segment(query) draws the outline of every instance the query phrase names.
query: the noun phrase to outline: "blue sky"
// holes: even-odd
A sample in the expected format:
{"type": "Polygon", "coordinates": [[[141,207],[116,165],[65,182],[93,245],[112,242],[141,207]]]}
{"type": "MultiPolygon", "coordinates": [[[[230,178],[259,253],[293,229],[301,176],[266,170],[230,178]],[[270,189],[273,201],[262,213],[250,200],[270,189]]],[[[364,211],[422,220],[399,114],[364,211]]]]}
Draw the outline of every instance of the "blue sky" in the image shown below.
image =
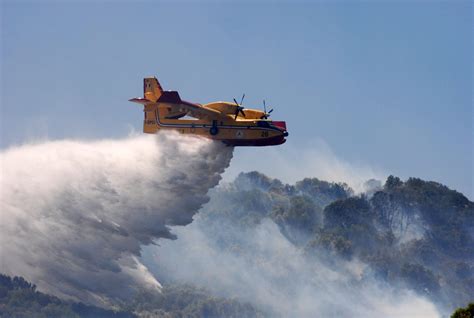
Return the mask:
{"type": "MultiPolygon", "coordinates": [[[[140,132],[143,116],[140,106],[127,102],[129,98],[141,95],[143,76],[156,75],[165,89],[178,90],[183,99],[201,103],[238,98],[245,92],[244,106],[260,108],[264,97],[274,109],[273,118],[286,120],[290,134],[287,144],[277,148],[279,153],[295,159],[292,164],[298,165],[298,156],[323,143],[342,161],[368,166],[404,178],[412,176],[441,182],[473,198],[472,11],[470,1],[419,1],[261,2],[252,3],[182,2],[26,2],[2,1],[1,8],[1,148],[40,138],[72,138],[91,139],[125,137],[133,127],[140,132]]],[[[274,149],[237,149],[233,164],[244,170],[252,170],[253,164],[269,166],[274,149]]],[[[278,177],[279,167],[273,167],[273,176],[278,177]]]]}

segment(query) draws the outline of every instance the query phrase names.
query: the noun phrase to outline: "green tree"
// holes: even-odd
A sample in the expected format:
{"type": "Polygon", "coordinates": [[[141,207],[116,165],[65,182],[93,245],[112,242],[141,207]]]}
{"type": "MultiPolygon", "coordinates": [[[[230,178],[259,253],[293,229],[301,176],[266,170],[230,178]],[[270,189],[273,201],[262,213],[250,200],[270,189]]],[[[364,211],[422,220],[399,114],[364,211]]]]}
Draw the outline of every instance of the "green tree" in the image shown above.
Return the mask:
{"type": "Polygon", "coordinates": [[[458,308],[451,316],[451,318],[474,318],[474,301],[473,303],[469,303],[467,307],[463,308],[458,308]]]}

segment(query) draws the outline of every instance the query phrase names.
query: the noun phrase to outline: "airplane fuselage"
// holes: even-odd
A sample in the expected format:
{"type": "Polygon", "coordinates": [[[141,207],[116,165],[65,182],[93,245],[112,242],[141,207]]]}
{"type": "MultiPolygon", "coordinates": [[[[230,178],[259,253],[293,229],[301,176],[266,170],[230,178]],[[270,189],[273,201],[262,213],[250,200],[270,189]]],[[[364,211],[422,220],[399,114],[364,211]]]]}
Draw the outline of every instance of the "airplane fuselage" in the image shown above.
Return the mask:
{"type": "Polygon", "coordinates": [[[234,103],[226,102],[215,102],[204,105],[183,101],[177,91],[164,91],[156,78],[144,78],[143,88],[144,92],[143,98],[132,98],[130,101],[144,105],[144,121],[143,132],[154,134],[161,130],[174,130],[180,133],[197,135],[212,139],[221,141],[230,146],[262,146],[279,145],[284,143],[288,134],[285,121],[274,121],[267,119],[272,110],[267,112],[264,106],[264,111],[244,108],[234,100],[234,103]]]}
{"type": "MultiPolygon", "coordinates": [[[[234,120],[233,111],[219,121],[219,119],[209,120],[203,119],[167,118],[169,113],[172,113],[176,106],[172,107],[166,104],[145,105],[144,132],[155,134],[161,129],[170,129],[175,130],[183,134],[193,134],[220,141],[232,146],[256,146],[279,145],[285,143],[287,134],[285,122],[276,122],[269,120],[257,118],[244,119],[239,117],[234,120]]],[[[246,117],[250,116],[250,110],[246,108],[246,117]]]]}

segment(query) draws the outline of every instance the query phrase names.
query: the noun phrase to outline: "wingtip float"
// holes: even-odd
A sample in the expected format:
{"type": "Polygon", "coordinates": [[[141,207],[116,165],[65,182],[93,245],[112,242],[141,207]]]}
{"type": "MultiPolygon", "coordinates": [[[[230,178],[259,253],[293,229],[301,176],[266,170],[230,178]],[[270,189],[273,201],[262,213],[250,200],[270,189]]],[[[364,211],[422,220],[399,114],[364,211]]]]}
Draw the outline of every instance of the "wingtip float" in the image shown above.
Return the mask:
{"type": "Polygon", "coordinates": [[[144,133],[154,134],[161,130],[175,130],[184,134],[193,134],[220,141],[230,146],[264,146],[279,145],[284,143],[288,134],[285,121],[273,121],[268,118],[273,109],[267,112],[264,101],[264,110],[250,109],[242,107],[243,95],[240,105],[234,98],[234,102],[214,102],[206,104],[200,104],[188,102],[181,99],[177,91],[164,91],[156,77],[144,78],[143,89],[143,98],[133,98],[129,101],[144,105],[144,112],[145,116],[143,129],[144,133]]]}

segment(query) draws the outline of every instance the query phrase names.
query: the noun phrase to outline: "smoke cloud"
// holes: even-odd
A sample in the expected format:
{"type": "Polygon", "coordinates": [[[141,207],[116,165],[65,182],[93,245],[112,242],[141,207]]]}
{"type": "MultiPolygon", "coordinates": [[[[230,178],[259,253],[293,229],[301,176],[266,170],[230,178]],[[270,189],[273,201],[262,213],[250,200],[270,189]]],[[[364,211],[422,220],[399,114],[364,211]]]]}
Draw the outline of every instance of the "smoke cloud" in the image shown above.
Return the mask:
{"type": "Polygon", "coordinates": [[[233,149],[208,140],[171,134],[160,134],[156,136],[134,136],[121,140],[111,140],[87,142],[79,141],[51,141],[15,147],[1,151],[0,272],[12,275],[20,275],[33,282],[42,290],[62,297],[98,304],[103,304],[113,299],[123,299],[133,294],[139,286],[157,290],[161,288],[160,284],[140,261],[141,247],[155,242],[158,238],[175,239],[175,235],[171,232],[169,226],[186,225],[193,221],[193,216],[209,199],[207,195],[208,190],[218,184],[222,174],[232,158],[233,149]]]}
{"type": "Polygon", "coordinates": [[[238,148],[234,155],[235,159],[232,165],[225,173],[223,177],[224,181],[231,182],[240,172],[249,170],[248,162],[252,163],[250,170],[254,170],[279,179],[284,182],[291,184],[303,179],[315,177],[321,180],[347,183],[357,193],[361,193],[367,190],[365,182],[370,179],[385,180],[388,174],[379,167],[360,163],[350,162],[338,156],[324,140],[318,138],[305,145],[297,145],[291,144],[291,140],[281,147],[287,148],[283,151],[280,147],[244,148],[238,148]],[[254,159],[259,157],[259,161],[254,159]]]}
{"type": "Polygon", "coordinates": [[[179,239],[172,241],[164,241],[158,246],[146,247],[143,258],[145,264],[149,265],[150,271],[165,281],[188,283],[204,287],[219,296],[239,299],[253,304],[272,317],[440,317],[435,305],[428,300],[407,289],[389,285],[377,279],[367,264],[356,259],[346,260],[329,253],[321,248],[308,252],[296,246],[285,237],[277,225],[267,217],[255,226],[249,224],[241,225],[237,219],[227,220],[213,216],[212,211],[222,208],[223,202],[215,203],[224,198],[218,194],[220,186],[214,191],[209,202],[191,225],[176,230],[179,239]]]}

